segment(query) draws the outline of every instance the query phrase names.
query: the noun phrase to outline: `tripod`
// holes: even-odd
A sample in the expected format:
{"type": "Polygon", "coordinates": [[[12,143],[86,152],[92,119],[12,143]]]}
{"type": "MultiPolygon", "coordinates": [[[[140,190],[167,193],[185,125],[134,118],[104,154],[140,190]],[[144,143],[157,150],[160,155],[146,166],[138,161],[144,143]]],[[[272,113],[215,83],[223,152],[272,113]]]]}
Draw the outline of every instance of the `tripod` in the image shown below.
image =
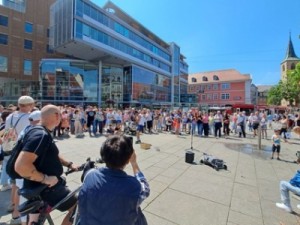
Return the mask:
{"type": "Polygon", "coordinates": [[[200,151],[193,148],[193,138],[195,129],[193,129],[192,124],[190,130],[191,128],[191,133],[190,131],[191,135],[191,143],[190,141],[191,145],[190,149],[185,150],[187,151],[195,151],[193,150],[200,151]]]}

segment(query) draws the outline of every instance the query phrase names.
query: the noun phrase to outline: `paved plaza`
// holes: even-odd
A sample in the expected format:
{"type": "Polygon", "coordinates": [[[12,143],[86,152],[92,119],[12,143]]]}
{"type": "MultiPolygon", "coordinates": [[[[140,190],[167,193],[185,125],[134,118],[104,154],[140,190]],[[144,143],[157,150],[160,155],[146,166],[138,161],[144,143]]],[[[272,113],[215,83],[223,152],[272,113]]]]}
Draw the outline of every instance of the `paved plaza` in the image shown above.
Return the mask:
{"type": "MultiPolygon", "coordinates": [[[[270,159],[271,153],[271,140],[262,140],[262,150],[258,150],[258,140],[253,138],[240,138],[234,135],[227,139],[223,138],[217,139],[213,137],[205,138],[193,137],[193,146],[195,157],[194,164],[185,163],[185,151],[191,148],[191,136],[185,135],[179,136],[168,134],[145,134],[140,137],[144,142],[153,144],[150,150],[142,150],[139,145],[134,145],[136,150],[139,164],[150,184],[151,192],[150,197],[141,205],[149,225],[275,225],[279,224],[290,225],[300,224],[299,211],[296,206],[300,201],[292,195],[292,205],[296,213],[290,214],[275,207],[275,203],[280,201],[279,184],[280,180],[289,180],[300,166],[293,162],[296,158],[295,153],[299,150],[300,142],[299,137],[294,135],[288,142],[282,144],[281,161],[270,159]],[[207,165],[200,165],[199,161],[202,157],[204,152],[225,160],[228,167],[227,171],[223,170],[217,171],[207,165]]],[[[73,136],[56,142],[60,150],[67,160],[80,164],[84,162],[87,157],[94,159],[99,156],[100,146],[106,137],[89,137],[87,134],[84,138],[78,139],[73,136]]],[[[0,224],[7,224],[11,217],[6,211],[9,201],[9,191],[0,192],[0,224]]],[[[74,173],[67,177],[70,188],[74,189],[80,185],[80,173],[74,173]]],[[[51,214],[57,225],[61,222],[64,214],[54,210],[51,214]]],[[[131,167],[127,166],[126,171],[132,175],[131,167]]]]}

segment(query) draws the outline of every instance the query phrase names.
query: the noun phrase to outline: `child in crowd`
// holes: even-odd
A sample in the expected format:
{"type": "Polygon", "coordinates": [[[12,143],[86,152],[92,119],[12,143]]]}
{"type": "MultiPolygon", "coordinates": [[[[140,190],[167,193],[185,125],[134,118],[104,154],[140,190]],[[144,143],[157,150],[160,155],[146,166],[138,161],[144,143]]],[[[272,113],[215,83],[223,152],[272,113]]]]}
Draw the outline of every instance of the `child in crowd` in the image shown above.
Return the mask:
{"type": "Polygon", "coordinates": [[[275,151],[277,152],[277,160],[280,160],[280,157],[279,157],[281,146],[280,147],[281,140],[285,140],[283,141],[287,142],[286,139],[283,139],[280,134],[280,129],[275,129],[271,139],[272,139],[272,144],[273,142],[272,149],[272,154],[271,159],[275,158],[274,157],[275,151]]]}

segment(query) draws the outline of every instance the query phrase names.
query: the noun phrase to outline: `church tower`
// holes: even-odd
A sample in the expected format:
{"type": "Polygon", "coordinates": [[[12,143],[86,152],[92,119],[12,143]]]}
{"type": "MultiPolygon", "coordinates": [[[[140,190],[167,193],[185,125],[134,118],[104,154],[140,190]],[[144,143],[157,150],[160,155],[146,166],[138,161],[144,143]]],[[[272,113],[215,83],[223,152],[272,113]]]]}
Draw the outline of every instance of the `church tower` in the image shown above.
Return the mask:
{"type": "MultiPolygon", "coordinates": [[[[289,39],[288,47],[287,49],[285,58],[281,64],[281,79],[282,81],[286,80],[287,76],[287,72],[290,70],[294,70],[296,67],[296,65],[300,60],[295,53],[292,41],[291,40],[291,34],[290,32],[289,39]]],[[[283,99],[282,101],[281,99],[281,105],[284,106],[288,106],[289,104],[289,102],[287,100],[283,99]]]]}
{"type": "Polygon", "coordinates": [[[287,47],[286,55],[282,63],[281,64],[281,80],[285,80],[287,76],[287,71],[296,69],[295,68],[297,63],[300,62],[300,57],[299,59],[295,53],[293,45],[291,38],[291,34],[290,32],[289,38],[288,49],[287,47]]]}

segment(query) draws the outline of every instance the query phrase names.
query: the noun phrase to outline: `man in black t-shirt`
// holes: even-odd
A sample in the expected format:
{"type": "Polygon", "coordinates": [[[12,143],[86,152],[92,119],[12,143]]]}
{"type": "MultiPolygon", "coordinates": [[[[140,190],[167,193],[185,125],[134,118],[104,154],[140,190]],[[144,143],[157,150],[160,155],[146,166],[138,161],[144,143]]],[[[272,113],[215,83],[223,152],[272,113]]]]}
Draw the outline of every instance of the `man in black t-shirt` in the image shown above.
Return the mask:
{"type": "MultiPolygon", "coordinates": [[[[24,183],[24,188],[33,188],[41,184],[47,184],[48,186],[41,194],[42,199],[51,206],[55,205],[70,193],[70,190],[65,185],[60,178],[63,172],[63,166],[69,167],[71,169],[75,170],[78,168],[71,163],[62,158],[57,147],[53,141],[50,132],[60,123],[61,115],[59,108],[53,105],[47,105],[41,109],[41,124],[44,129],[38,129],[30,130],[23,140],[23,147],[16,161],[15,166],[16,171],[23,177],[25,178],[24,183]]],[[[69,220],[72,210],[76,203],[77,199],[75,197],[70,199],[58,207],[58,210],[63,211],[70,210],[61,224],[65,225],[70,224],[69,220]]],[[[38,216],[32,216],[31,214],[29,224],[34,221],[37,222],[38,216]]]]}

